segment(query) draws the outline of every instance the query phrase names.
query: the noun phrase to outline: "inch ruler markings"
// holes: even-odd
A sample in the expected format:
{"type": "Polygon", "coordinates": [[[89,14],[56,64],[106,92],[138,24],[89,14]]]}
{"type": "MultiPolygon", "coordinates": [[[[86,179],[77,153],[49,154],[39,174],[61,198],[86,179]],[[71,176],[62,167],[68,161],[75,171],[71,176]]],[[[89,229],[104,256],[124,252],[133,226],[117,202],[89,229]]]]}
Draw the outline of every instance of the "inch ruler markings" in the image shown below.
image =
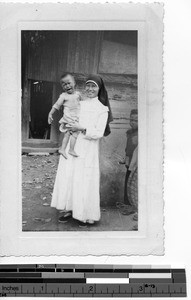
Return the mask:
{"type": "Polygon", "coordinates": [[[68,297],[74,296],[83,297],[139,297],[186,297],[186,276],[185,269],[173,269],[168,266],[159,267],[159,266],[141,266],[101,265],[82,265],[48,264],[39,265],[31,264],[29,265],[0,265],[0,296],[3,297],[23,296],[68,297]]]}

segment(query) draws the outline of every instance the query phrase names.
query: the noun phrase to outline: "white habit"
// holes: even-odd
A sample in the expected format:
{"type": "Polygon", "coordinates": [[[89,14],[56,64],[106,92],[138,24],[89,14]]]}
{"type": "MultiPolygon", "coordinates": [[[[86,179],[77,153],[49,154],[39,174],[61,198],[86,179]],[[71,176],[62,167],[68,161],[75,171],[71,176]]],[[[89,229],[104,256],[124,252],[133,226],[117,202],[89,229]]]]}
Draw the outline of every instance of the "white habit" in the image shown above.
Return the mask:
{"type": "MultiPolygon", "coordinates": [[[[53,193],[51,205],[59,210],[72,210],[73,218],[82,221],[91,220],[98,221],[100,218],[100,182],[99,159],[99,139],[103,136],[107,121],[108,115],[108,107],[103,105],[97,97],[86,100],[80,102],[81,105],[79,122],[82,127],[86,128],[86,135],[80,133],[77,138],[75,150],[80,157],[74,157],[68,154],[68,160],[61,156],[59,162],[53,193]]],[[[68,146],[66,152],[68,151],[68,146]]]]}

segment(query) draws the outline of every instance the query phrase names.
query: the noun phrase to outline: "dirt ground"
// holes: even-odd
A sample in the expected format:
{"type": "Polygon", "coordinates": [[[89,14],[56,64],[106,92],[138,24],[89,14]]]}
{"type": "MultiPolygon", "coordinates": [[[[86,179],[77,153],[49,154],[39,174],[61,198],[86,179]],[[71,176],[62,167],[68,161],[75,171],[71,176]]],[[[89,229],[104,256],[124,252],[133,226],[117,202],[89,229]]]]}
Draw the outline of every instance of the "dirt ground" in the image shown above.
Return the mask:
{"type": "Polygon", "coordinates": [[[53,208],[50,207],[51,199],[56,172],[59,159],[59,154],[54,154],[50,155],[22,155],[22,213],[23,211],[22,221],[23,231],[77,231],[81,230],[96,231],[124,231],[137,230],[137,221],[135,220],[135,214],[125,215],[122,213],[120,206],[105,207],[101,207],[101,220],[93,226],[89,226],[83,229],[78,227],[77,222],[73,219],[64,224],[58,222],[58,218],[62,213],[53,208]]]}

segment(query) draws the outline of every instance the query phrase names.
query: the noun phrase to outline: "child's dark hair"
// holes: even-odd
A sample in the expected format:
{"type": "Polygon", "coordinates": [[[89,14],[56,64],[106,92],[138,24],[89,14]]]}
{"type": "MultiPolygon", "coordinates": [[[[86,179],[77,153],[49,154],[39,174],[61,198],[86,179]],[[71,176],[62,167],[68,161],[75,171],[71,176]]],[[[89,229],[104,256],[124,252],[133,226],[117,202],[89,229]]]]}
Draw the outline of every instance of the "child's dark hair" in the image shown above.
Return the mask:
{"type": "Polygon", "coordinates": [[[138,115],[138,109],[132,109],[130,113],[130,117],[132,115],[138,115]]]}
{"type": "Polygon", "coordinates": [[[68,76],[71,76],[73,79],[75,83],[75,79],[74,76],[70,73],[64,73],[60,76],[60,80],[68,76]]]}

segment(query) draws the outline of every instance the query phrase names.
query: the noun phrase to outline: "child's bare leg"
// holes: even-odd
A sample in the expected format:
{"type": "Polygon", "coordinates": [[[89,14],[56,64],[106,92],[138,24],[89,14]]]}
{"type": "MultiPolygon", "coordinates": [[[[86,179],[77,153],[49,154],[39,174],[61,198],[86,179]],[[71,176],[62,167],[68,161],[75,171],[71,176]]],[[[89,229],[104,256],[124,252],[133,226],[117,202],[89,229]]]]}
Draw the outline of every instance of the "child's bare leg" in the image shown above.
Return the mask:
{"type": "Polygon", "coordinates": [[[70,142],[70,148],[68,152],[69,154],[74,156],[77,157],[78,157],[78,154],[74,151],[76,150],[74,150],[77,138],[77,136],[71,135],[70,142]]]}
{"type": "Polygon", "coordinates": [[[68,131],[66,131],[64,135],[61,147],[58,152],[65,158],[67,159],[66,150],[66,148],[70,138],[70,132],[68,131]]]}

